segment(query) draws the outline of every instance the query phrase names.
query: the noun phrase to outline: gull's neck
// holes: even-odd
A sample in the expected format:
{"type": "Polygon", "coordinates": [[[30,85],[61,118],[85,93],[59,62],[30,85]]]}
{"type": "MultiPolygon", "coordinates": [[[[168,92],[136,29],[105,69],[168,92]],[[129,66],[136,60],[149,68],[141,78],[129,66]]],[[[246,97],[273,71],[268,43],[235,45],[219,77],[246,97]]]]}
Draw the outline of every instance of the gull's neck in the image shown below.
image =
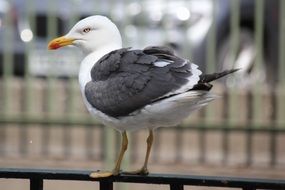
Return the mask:
{"type": "Polygon", "coordinates": [[[82,60],[79,71],[79,81],[81,89],[84,90],[84,88],[87,82],[91,81],[91,76],[90,72],[92,68],[95,64],[100,58],[114,50],[122,48],[122,45],[112,44],[98,49],[90,53],[82,60]]]}

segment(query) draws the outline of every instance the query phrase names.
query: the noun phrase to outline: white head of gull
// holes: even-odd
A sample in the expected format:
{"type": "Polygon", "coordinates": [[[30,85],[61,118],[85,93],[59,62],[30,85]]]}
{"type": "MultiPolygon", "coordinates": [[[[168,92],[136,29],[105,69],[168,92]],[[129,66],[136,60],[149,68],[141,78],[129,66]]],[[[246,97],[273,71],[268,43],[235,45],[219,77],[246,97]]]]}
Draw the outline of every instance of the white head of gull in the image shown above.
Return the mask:
{"type": "Polygon", "coordinates": [[[120,33],[116,25],[112,22],[106,16],[94,15],[81,20],[73,26],[71,30],[65,35],[61,37],[55,39],[50,42],[48,46],[49,49],[57,49],[61,47],[69,45],[73,45],[77,47],[82,50],[86,57],[81,63],[79,74],[79,80],[81,87],[82,91],[87,82],[91,80],[90,71],[93,66],[101,57],[110,52],[114,50],[122,48],[122,41],[120,33]]]}
{"type": "Polygon", "coordinates": [[[198,109],[206,105],[216,97],[209,92],[212,87],[210,82],[236,71],[236,69],[223,71],[224,72],[203,75],[196,65],[192,63],[188,60],[175,55],[171,49],[166,47],[158,46],[147,47],[142,50],[135,50],[128,48],[122,48],[122,42],[120,32],[114,23],[109,19],[103,16],[96,15],[88,17],[80,21],[64,36],[55,39],[50,42],[48,46],[49,49],[57,49],[64,46],[71,45],[77,46],[84,52],[86,56],[81,63],[79,74],[79,81],[84,102],[90,113],[103,123],[116,129],[121,132],[122,138],[122,143],[120,152],[114,170],[107,172],[98,171],[90,174],[91,177],[106,177],[119,174],[121,162],[128,145],[127,130],[133,130],[145,128],[149,130],[149,135],[147,139],[147,149],[144,163],[141,169],[129,173],[140,174],[148,174],[147,164],[153,141],[153,130],[158,127],[165,127],[177,125],[193,111],[198,109]]]}

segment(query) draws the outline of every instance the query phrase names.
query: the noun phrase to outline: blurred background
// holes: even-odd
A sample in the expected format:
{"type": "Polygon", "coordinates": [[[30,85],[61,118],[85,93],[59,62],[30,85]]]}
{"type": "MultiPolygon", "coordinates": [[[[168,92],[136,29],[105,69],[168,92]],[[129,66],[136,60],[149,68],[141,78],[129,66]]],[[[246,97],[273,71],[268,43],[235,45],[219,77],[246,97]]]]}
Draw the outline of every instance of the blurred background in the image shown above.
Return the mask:
{"type": "MultiPolygon", "coordinates": [[[[189,59],[198,65],[201,70],[208,73],[231,68],[242,68],[238,73],[216,83],[213,89],[221,97],[205,108],[193,114],[178,127],[157,129],[149,167],[151,172],[166,173],[211,175],[229,175],[249,177],[285,178],[285,21],[285,1],[281,0],[109,0],[68,0],[64,1],[50,0],[0,0],[0,167],[62,168],[67,169],[112,169],[120,144],[120,136],[113,129],[104,127],[89,116],[82,101],[77,80],[77,74],[82,55],[80,51],[72,46],[55,51],[47,51],[47,42],[53,38],[65,34],[79,20],[90,15],[100,14],[110,17],[117,25],[122,34],[125,47],[141,48],[152,45],[166,45],[175,49],[176,53],[189,59]]],[[[124,161],[124,169],[135,169],[141,166],[145,154],[147,131],[129,133],[130,147],[124,161]]],[[[46,189],[78,188],[93,189],[95,184],[86,182],[46,182],[46,189]]],[[[28,189],[28,181],[0,181],[0,189],[28,189]]],[[[135,186],[138,188],[161,189],[161,186],[135,186]]],[[[131,187],[117,185],[117,189],[126,189],[131,187]]]]}

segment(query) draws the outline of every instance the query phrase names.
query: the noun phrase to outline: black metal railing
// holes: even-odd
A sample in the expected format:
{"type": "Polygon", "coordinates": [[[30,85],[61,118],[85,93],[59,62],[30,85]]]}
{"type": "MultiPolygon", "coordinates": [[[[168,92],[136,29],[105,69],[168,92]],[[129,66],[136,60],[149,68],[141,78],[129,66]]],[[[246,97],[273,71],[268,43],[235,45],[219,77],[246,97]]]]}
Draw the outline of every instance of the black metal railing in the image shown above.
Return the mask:
{"type": "Polygon", "coordinates": [[[44,180],[58,180],[97,181],[99,184],[100,190],[113,190],[113,185],[115,182],[122,183],[134,183],[157,184],[162,184],[169,185],[170,190],[183,190],[185,186],[199,186],[220,187],[224,187],[237,188],[245,190],[268,189],[285,190],[285,180],[260,179],[254,178],[225,177],[215,176],[207,176],[185,175],[161,174],[151,174],[146,176],[138,175],[128,175],[124,174],[117,176],[105,178],[97,179],[93,179],[89,177],[91,171],[69,170],[56,170],[34,169],[0,168],[0,178],[21,179],[26,179],[30,180],[30,190],[43,190],[44,184],[44,180]]]}

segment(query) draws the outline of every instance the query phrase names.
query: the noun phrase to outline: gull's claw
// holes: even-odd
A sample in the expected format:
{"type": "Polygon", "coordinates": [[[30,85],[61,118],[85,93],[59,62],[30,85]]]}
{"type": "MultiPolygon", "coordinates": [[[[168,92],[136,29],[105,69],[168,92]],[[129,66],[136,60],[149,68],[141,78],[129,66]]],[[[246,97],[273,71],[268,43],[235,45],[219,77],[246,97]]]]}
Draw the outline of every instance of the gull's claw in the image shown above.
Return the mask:
{"type": "Polygon", "coordinates": [[[133,171],[129,171],[123,172],[123,174],[136,175],[148,175],[149,173],[148,169],[146,167],[142,167],[141,169],[133,171]]]}
{"type": "Polygon", "coordinates": [[[95,171],[97,172],[92,172],[89,176],[92,178],[104,178],[116,175],[112,172],[108,171],[95,171]]]}

